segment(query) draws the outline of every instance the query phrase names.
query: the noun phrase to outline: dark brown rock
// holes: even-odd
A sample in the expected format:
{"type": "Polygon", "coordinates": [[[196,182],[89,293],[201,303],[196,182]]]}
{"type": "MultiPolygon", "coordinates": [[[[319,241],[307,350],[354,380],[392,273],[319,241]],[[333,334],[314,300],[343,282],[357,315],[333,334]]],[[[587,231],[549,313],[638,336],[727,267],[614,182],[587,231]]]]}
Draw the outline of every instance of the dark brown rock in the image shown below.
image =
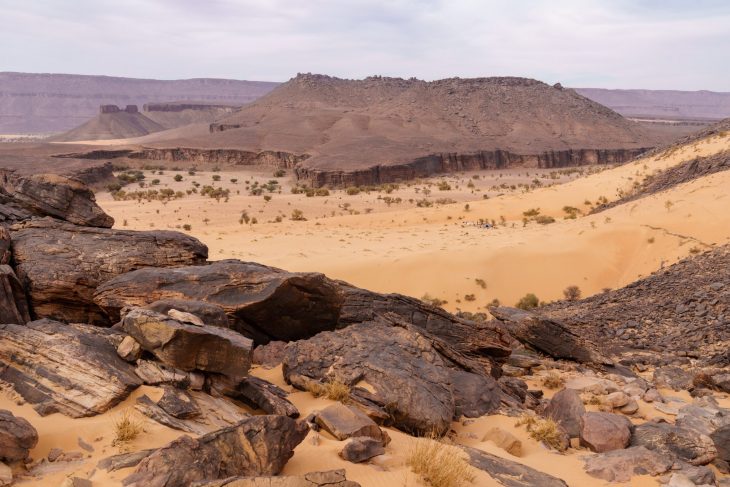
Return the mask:
{"type": "Polygon", "coordinates": [[[694,375],[678,366],[665,366],[654,369],[653,380],[656,387],[663,387],[672,389],[677,391],[682,390],[688,390],[692,388],[694,375]]]}
{"type": "Polygon", "coordinates": [[[0,265],[0,324],[6,323],[13,324],[24,324],[30,321],[30,317],[28,305],[23,287],[12,268],[8,265],[3,265],[0,265]]]}
{"type": "Polygon", "coordinates": [[[272,341],[266,344],[257,346],[254,350],[252,358],[254,364],[257,364],[269,369],[276,367],[281,364],[284,358],[287,344],[286,342],[278,341],[272,341]]]}
{"type": "MultiPolygon", "coordinates": [[[[448,358],[458,359],[459,355],[450,349],[448,345],[417,328],[397,321],[389,322],[375,322],[356,324],[334,332],[323,332],[308,340],[289,343],[283,366],[285,379],[296,387],[306,389],[312,380],[322,382],[333,379],[352,386],[363,380],[374,388],[373,399],[386,407],[395,426],[405,431],[422,434],[445,433],[456,414],[457,403],[474,405],[478,400],[457,397],[462,390],[453,386],[452,374],[466,371],[455,368],[448,358]]],[[[481,381],[483,385],[477,397],[486,399],[478,409],[484,413],[498,409],[502,392],[491,377],[470,372],[476,376],[475,381],[481,381]]]]}
{"type": "Polygon", "coordinates": [[[25,460],[28,456],[30,449],[34,448],[38,442],[38,435],[36,430],[28,421],[23,418],[14,416],[10,411],[4,410],[0,410],[0,460],[4,460],[10,462],[25,460]]]}
{"type": "Polygon", "coordinates": [[[225,375],[238,381],[247,375],[250,365],[253,345],[251,340],[232,330],[214,326],[198,326],[179,322],[156,312],[136,307],[123,317],[123,329],[139,343],[141,348],[155,355],[161,362],[185,371],[201,370],[225,375]]]}
{"type": "Polygon", "coordinates": [[[648,449],[642,446],[635,446],[630,448],[611,451],[585,457],[585,470],[591,476],[611,482],[629,482],[634,475],[651,475],[655,476],[669,471],[673,464],[672,458],[648,449]]]}
{"type": "Polygon", "coordinates": [[[102,413],[120,402],[133,390],[142,383],[134,373],[134,367],[117,356],[115,341],[121,341],[122,336],[112,330],[85,325],[68,325],[48,320],[33,321],[24,326],[10,324],[0,325],[0,363],[4,365],[0,370],[0,380],[11,384],[24,399],[34,405],[39,414],[45,415],[57,412],[73,417],[83,417],[102,413]]]}
{"type": "Polygon", "coordinates": [[[43,174],[27,176],[20,176],[6,170],[0,170],[0,221],[13,222],[21,221],[36,217],[50,216],[79,225],[95,227],[111,228],[115,221],[96,204],[93,192],[81,181],[63,176],[52,174],[43,174]]]}
{"type": "Polygon", "coordinates": [[[132,467],[137,465],[145,458],[155,451],[155,449],[147,449],[129,453],[123,453],[107,457],[98,462],[97,467],[111,472],[119,469],[132,467]]]}
{"type": "Polygon", "coordinates": [[[284,416],[256,416],[241,422],[237,425],[222,429],[195,439],[184,436],[159,449],[146,458],[139,464],[134,473],[124,480],[124,485],[134,487],[186,487],[196,482],[222,479],[239,476],[258,476],[277,475],[293,455],[293,450],[307,435],[308,429],[306,425],[284,416]]]}
{"type": "Polygon", "coordinates": [[[493,478],[506,487],[567,487],[567,483],[560,479],[538,471],[522,464],[499,457],[471,447],[460,447],[467,453],[469,462],[473,467],[485,471],[493,478]]]}
{"type": "Polygon", "coordinates": [[[201,412],[192,396],[185,391],[165,384],[163,387],[163,395],[157,403],[163,410],[172,416],[179,419],[190,419],[200,416],[201,412]]]}
{"type": "Polygon", "coordinates": [[[347,406],[340,403],[336,403],[315,414],[315,420],[318,425],[337,439],[341,441],[349,438],[358,437],[368,437],[376,439],[383,445],[384,439],[383,433],[376,423],[363,413],[356,408],[347,406]]]}
{"type": "Polygon", "coordinates": [[[631,439],[631,431],[632,425],[630,421],[624,416],[611,413],[595,412],[587,412],[581,416],[580,423],[580,444],[589,448],[593,451],[599,453],[626,448],[629,444],[631,439]]]}
{"type": "Polygon", "coordinates": [[[695,466],[708,464],[717,457],[717,450],[711,438],[696,431],[667,423],[650,421],[635,427],[631,440],[631,446],[642,446],[668,456],[676,461],[683,461],[695,466]]]}
{"type": "Polygon", "coordinates": [[[360,487],[359,483],[347,480],[345,470],[334,470],[323,472],[313,472],[298,476],[260,477],[236,477],[218,481],[208,482],[197,487],[360,487]]]}
{"type": "Polygon", "coordinates": [[[215,326],[227,328],[230,326],[225,311],[222,307],[212,304],[200,301],[177,299],[165,299],[149,304],[147,308],[162,314],[166,314],[173,309],[193,314],[202,320],[204,324],[211,326],[215,326]]]}
{"type": "Polygon", "coordinates": [[[199,424],[194,422],[176,418],[165,410],[157,403],[153,401],[146,395],[142,395],[136,399],[135,407],[140,413],[161,424],[173,429],[195,434],[202,434],[207,431],[199,424]]]}
{"type": "Polygon", "coordinates": [[[722,461],[730,463],[730,423],[713,431],[710,436],[714,443],[718,453],[717,457],[722,461]]]}
{"type": "Polygon", "coordinates": [[[293,418],[298,418],[300,414],[297,408],[286,398],[287,393],[277,386],[259,378],[250,376],[246,378],[237,385],[236,390],[235,398],[240,400],[252,407],[260,409],[269,414],[283,415],[293,418]]]}
{"type": "Polygon", "coordinates": [[[0,223],[0,265],[5,265],[10,263],[11,255],[11,241],[10,234],[6,226],[0,223]]]}
{"type": "Polygon", "coordinates": [[[502,307],[490,307],[490,312],[496,319],[505,324],[510,334],[520,341],[556,359],[563,359],[574,360],[582,363],[598,365],[610,365],[614,363],[598,351],[595,345],[576,333],[559,321],[545,317],[535,313],[514,308],[502,307]]]}
{"type": "Polygon", "coordinates": [[[42,219],[12,225],[13,251],[17,274],[27,291],[34,316],[51,318],[69,322],[111,324],[109,318],[93,301],[93,293],[100,284],[120,274],[142,267],[156,267],[203,263],[207,257],[207,247],[197,240],[182,233],[166,231],[136,232],[98,228],[82,227],[50,219],[42,219]]]}
{"type": "Polygon", "coordinates": [[[578,392],[572,389],[563,389],[554,395],[545,409],[544,414],[546,417],[551,418],[560,424],[565,430],[571,438],[578,438],[580,435],[580,419],[586,411],[582,401],[578,392]]]}
{"type": "Polygon", "coordinates": [[[354,463],[362,463],[376,456],[382,455],[385,453],[385,449],[381,441],[370,437],[355,437],[348,441],[339,454],[344,460],[354,463]]]}

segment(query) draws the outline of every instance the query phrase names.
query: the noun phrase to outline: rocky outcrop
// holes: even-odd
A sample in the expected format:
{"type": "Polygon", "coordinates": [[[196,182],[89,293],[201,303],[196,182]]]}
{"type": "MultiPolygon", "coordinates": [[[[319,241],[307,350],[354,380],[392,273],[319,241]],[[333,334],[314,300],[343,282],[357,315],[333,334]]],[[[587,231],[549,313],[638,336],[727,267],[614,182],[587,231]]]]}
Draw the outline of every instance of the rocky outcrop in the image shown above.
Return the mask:
{"type": "Polygon", "coordinates": [[[456,366],[450,359],[459,357],[447,344],[411,325],[397,321],[389,322],[378,321],[356,324],[334,332],[323,332],[310,339],[289,343],[283,365],[285,380],[302,389],[311,388],[313,382],[339,381],[352,387],[362,380],[372,386],[375,392],[370,395],[368,402],[386,410],[391,422],[402,430],[418,434],[445,433],[456,415],[457,403],[473,403],[472,411],[481,415],[494,411],[500,406],[502,395],[496,382],[484,372],[469,372],[456,366]],[[468,389],[477,391],[476,398],[459,397],[464,390],[454,386],[454,375],[464,373],[481,386],[468,389]]]}
{"type": "Polygon", "coordinates": [[[22,221],[35,217],[50,216],[79,225],[110,228],[115,221],[96,204],[94,194],[85,184],[80,181],[63,176],[52,174],[43,174],[27,176],[19,176],[10,171],[0,169],[0,222],[15,222],[22,221]]]}
{"type": "Polygon", "coordinates": [[[236,332],[225,328],[204,325],[200,326],[181,322],[159,313],[141,308],[134,308],[122,320],[124,331],[137,341],[143,350],[151,353],[161,362],[184,371],[200,370],[205,372],[222,374],[234,380],[240,380],[247,376],[250,365],[253,346],[252,341],[236,332]]]}
{"type": "Polygon", "coordinates": [[[37,445],[38,441],[38,434],[34,427],[24,418],[14,416],[10,411],[4,410],[0,410],[0,459],[8,462],[23,461],[29,457],[29,451],[37,445]]]}
{"type": "Polygon", "coordinates": [[[30,321],[30,316],[29,309],[23,287],[12,268],[8,265],[0,265],[0,324],[24,324],[30,321]]]}
{"type": "Polygon", "coordinates": [[[115,342],[121,341],[121,335],[111,330],[83,325],[68,325],[48,320],[39,320],[23,326],[10,324],[0,325],[0,379],[9,384],[42,415],[58,412],[73,417],[90,416],[104,412],[121,401],[142,382],[135,374],[134,367],[117,356],[115,342]]]}
{"type": "Polygon", "coordinates": [[[142,269],[122,275],[110,280],[98,288],[94,300],[114,320],[118,318],[120,310],[125,307],[145,306],[162,299],[183,299],[199,301],[219,306],[225,310],[232,328],[262,344],[274,340],[286,341],[310,338],[320,332],[342,328],[353,324],[389,316],[395,316],[448,343],[456,353],[483,360],[482,366],[490,367],[492,363],[502,360],[510,354],[508,334],[503,328],[494,324],[481,324],[462,319],[412,298],[394,294],[384,295],[357,288],[343,282],[332,280],[319,273],[293,273],[255,263],[227,260],[204,266],[192,266],[162,269],[142,269]]]}
{"type": "Polygon", "coordinates": [[[201,485],[198,487],[360,487],[359,483],[347,480],[345,470],[334,470],[323,472],[313,472],[298,476],[258,477],[231,478],[223,480],[210,482],[201,485]]]}
{"type": "Polygon", "coordinates": [[[661,422],[648,422],[635,427],[631,440],[631,446],[642,446],[667,456],[675,461],[682,461],[696,466],[710,464],[717,456],[717,450],[712,439],[696,431],[667,423],[661,422]]]}
{"type": "Polygon", "coordinates": [[[545,168],[561,168],[595,164],[615,164],[627,162],[647,151],[647,147],[636,149],[598,149],[556,150],[533,154],[519,154],[503,150],[484,151],[460,153],[436,153],[416,158],[410,161],[397,164],[383,164],[355,170],[342,170],[297,166],[294,171],[298,179],[314,187],[338,187],[363,186],[405,181],[432,176],[436,174],[489,169],[502,169],[512,167],[545,168]]]}
{"type": "Polygon", "coordinates": [[[184,436],[161,448],[147,457],[139,464],[134,473],[124,480],[124,485],[128,487],[186,487],[195,483],[239,476],[258,476],[277,475],[293,455],[293,450],[305,437],[308,431],[307,425],[283,416],[257,416],[245,420],[236,425],[213,432],[195,439],[184,436]]]}
{"type": "Polygon", "coordinates": [[[545,317],[535,313],[514,308],[502,307],[490,307],[490,313],[498,320],[504,323],[510,334],[520,341],[554,358],[573,360],[586,364],[603,365],[611,365],[614,363],[598,351],[595,345],[591,343],[559,321],[545,317]]]}
{"type": "Polygon", "coordinates": [[[13,242],[13,254],[17,275],[27,291],[33,316],[37,318],[51,318],[69,322],[110,324],[108,317],[93,301],[93,293],[99,285],[116,276],[141,267],[156,267],[202,263],[207,257],[207,247],[194,238],[181,233],[166,231],[140,232],[84,227],[47,218],[15,224],[10,229],[13,242]]]}
{"type": "Polygon", "coordinates": [[[493,478],[506,487],[532,487],[536,486],[545,487],[567,487],[567,483],[560,479],[534,469],[525,465],[505,459],[471,447],[460,447],[467,453],[469,463],[476,468],[485,471],[493,478]]]}

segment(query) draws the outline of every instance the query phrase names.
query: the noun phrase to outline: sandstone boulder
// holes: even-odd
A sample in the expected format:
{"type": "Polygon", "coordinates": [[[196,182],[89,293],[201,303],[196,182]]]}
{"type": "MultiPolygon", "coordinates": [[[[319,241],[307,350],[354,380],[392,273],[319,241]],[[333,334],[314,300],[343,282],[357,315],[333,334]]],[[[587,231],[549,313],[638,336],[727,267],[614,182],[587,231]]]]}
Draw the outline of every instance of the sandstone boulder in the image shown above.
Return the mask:
{"type": "Polygon", "coordinates": [[[29,309],[23,287],[12,268],[8,265],[1,264],[0,267],[0,324],[24,324],[30,321],[29,309]]]}
{"type": "Polygon", "coordinates": [[[167,385],[163,386],[163,393],[157,405],[167,413],[178,419],[189,419],[197,417],[201,415],[201,411],[190,394],[183,390],[167,385]]]}
{"type": "Polygon", "coordinates": [[[4,410],[0,410],[0,460],[4,460],[9,462],[22,461],[29,457],[29,451],[37,445],[38,441],[38,434],[34,427],[24,418],[14,416],[10,411],[4,410]]]}
{"type": "Polygon", "coordinates": [[[210,482],[199,485],[198,487],[360,487],[360,484],[346,479],[346,474],[345,470],[335,470],[323,472],[313,472],[298,476],[261,477],[231,478],[223,480],[210,482]]]}
{"type": "Polygon", "coordinates": [[[117,348],[117,352],[120,357],[125,360],[129,362],[136,362],[140,358],[142,351],[140,344],[135,339],[130,336],[126,336],[120,343],[117,348]]]}
{"type": "Polygon", "coordinates": [[[586,411],[580,396],[575,389],[563,389],[554,395],[543,412],[545,416],[554,420],[562,426],[571,438],[576,438],[580,436],[580,432],[581,426],[580,419],[586,411]]]}
{"type": "Polygon", "coordinates": [[[634,475],[651,475],[655,476],[669,471],[673,464],[672,458],[648,449],[642,446],[635,446],[621,450],[615,450],[585,457],[585,470],[591,476],[611,482],[629,482],[634,475]]]}
{"type": "Polygon", "coordinates": [[[519,463],[502,458],[471,447],[460,447],[467,453],[469,463],[475,468],[485,471],[498,482],[506,487],[531,487],[535,486],[546,487],[567,487],[567,485],[563,480],[541,472],[519,463]]]}
{"type": "Polygon", "coordinates": [[[614,363],[598,351],[595,345],[574,332],[561,322],[529,311],[506,307],[490,307],[489,311],[496,319],[505,324],[510,334],[519,341],[554,358],[572,360],[587,364],[602,365],[610,365],[614,363]]]}
{"type": "Polygon", "coordinates": [[[83,183],[75,179],[53,174],[43,174],[27,176],[20,176],[6,170],[0,170],[0,222],[14,222],[26,220],[35,217],[49,216],[84,226],[109,228],[113,226],[114,220],[108,215],[96,204],[93,192],[83,183]]]}
{"type": "Polygon", "coordinates": [[[689,429],[667,423],[650,421],[635,427],[631,441],[631,446],[642,446],[678,461],[683,461],[693,465],[705,465],[713,461],[717,455],[717,450],[712,439],[705,435],[689,429]]]}
{"type": "MultiPolygon", "coordinates": [[[[309,381],[338,380],[352,387],[363,379],[376,391],[369,398],[370,402],[387,408],[392,423],[400,429],[418,434],[445,433],[456,413],[457,403],[470,404],[470,409],[479,411],[481,416],[499,408],[502,393],[494,380],[488,376],[455,368],[451,359],[460,360],[459,356],[446,343],[424,334],[420,329],[398,321],[359,323],[334,332],[323,332],[310,339],[289,343],[283,365],[285,379],[296,387],[306,389],[309,381]],[[473,375],[473,383],[481,382],[481,387],[471,386],[467,388],[454,387],[454,376],[463,372],[473,375]],[[458,394],[475,389],[479,395],[475,398],[461,398],[458,394]]],[[[472,370],[478,371],[476,364],[472,370]]],[[[465,382],[463,376],[458,381],[465,382]]]]}
{"type": "Polygon", "coordinates": [[[137,232],[99,228],[82,227],[50,219],[40,219],[12,225],[13,252],[17,275],[27,291],[34,316],[40,318],[50,318],[70,322],[110,324],[109,318],[92,300],[97,286],[116,276],[141,267],[159,267],[203,263],[207,257],[207,247],[197,240],[182,233],[166,231],[137,232]]]}
{"type": "Polygon", "coordinates": [[[381,441],[370,437],[355,437],[348,441],[339,454],[344,460],[354,463],[361,463],[385,453],[385,449],[381,441]]]}
{"type": "Polygon", "coordinates": [[[262,410],[268,414],[284,415],[293,418],[299,417],[299,410],[286,398],[287,393],[279,387],[264,380],[256,377],[249,376],[239,383],[236,387],[236,393],[232,396],[242,401],[252,407],[262,410]]]}
{"type": "Polygon", "coordinates": [[[381,430],[376,423],[363,413],[356,408],[347,406],[340,403],[336,403],[315,414],[315,420],[318,425],[337,439],[341,441],[349,438],[358,437],[368,437],[376,439],[382,444],[385,438],[381,430]]]}
{"type": "Polygon", "coordinates": [[[595,412],[587,412],[581,416],[580,427],[580,444],[591,449],[594,452],[601,453],[625,448],[630,444],[632,423],[624,416],[611,413],[595,412]]]}
{"type": "Polygon", "coordinates": [[[156,312],[136,307],[123,318],[123,329],[138,342],[142,349],[155,355],[161,362],[185,371],[199,370],[222,374],[239,380],[247,375],[251,363],[252,341],[236,332],[225,328],[204,325],[200,326],[182,323],[156,312]]]}
{"type": "Polygon", "coordinates": [[[195,439],[188,436],[184,436],[159,449],[141,461],[134,473],[124,480],[124,485],[130,487],[186,487],[197,482],[218,480],[239,476],[264,476],[277,475],[293,455],[293,450],[307,435],[308,429],[306,425],[284,416],[257,416],[245,420],[236,425],[213,432],[195,439]]]}
{"type": "Polygon", "coordinates": [[[33,321],[24,326],[10,324],[0,325],[0,362],[3,366],[0,370],[0,380],[10,384],[25,400],[34,405],[39,414],[45,415],[57,412],[73,417],[83,417],[102,413],[126,398],[128,394],[143,382],[134,374],[134,367],[117,356],[116,345],[124,336],[113,330],[86,325],[68,325],[48,320],[33,321]]]}
{"type": "Polygon", "coordinates": [[[657,387],[661,387],[670,388],[674,390],[690,390],[693,386],[693,374],[677,366],[665,366],[655,369],[653,376],[653,381],[657,387]]]}

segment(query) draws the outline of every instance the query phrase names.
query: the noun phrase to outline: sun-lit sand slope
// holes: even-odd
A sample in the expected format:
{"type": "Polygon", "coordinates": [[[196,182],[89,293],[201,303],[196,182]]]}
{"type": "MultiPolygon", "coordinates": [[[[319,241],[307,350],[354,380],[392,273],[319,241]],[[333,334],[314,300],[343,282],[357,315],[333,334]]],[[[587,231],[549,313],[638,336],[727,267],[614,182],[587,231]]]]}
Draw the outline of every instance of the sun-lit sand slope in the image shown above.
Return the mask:
{"type": "MultiPolygon", "coordinates": [[[[576,284],[586,296],[607,287],[616,288],[708,246],[727,242],[730,234],[729,172],[719,173],[592,215],[586,215],[599,199],[614,200],[646,176],[689,159],[730,149],[730,136],[725,134],[562,184],[528,192],[508,191],[500,197],[486,188],[474,193],[463,190],[469,175],[453,176],[452,185],[461,185],[459,190],[439,192],[434,186],[430,198],[450,197],[458,203],[419,209],[406,201],[424,197],[404,187],[388,196],[401,197],[405,202],[388,207],[374,195],[347,196],[340,190],[329,197],[309,198],[288,194],[287,187],[266,206],[236,200],[235,192],[228,203],[191,196],[165,204],[110,201],[108,194],[99,195],[100,204],[117,219],[117,225],[137,229],[180,227],[183,223],[192,223],[191,233],[209,245],[211,259],[240,258],[297,271],[316,271],[379,291],[398,292],[418,297],[425,294],[448,301],[446,309],[480,310],[494,298],[510,305],[530,291],[545,301],[560,298],[565,287],[576,284]],[[557,222],[543,226],[532,221],[523,227],[523,212],[538,208],[541,215],[553,216],[557,222]],[[462,225],[483,218],[499,221],[503,217],[507,223],[493,230],[462,225]],[[257,225],[241,225],[238,220],[242,209],[260,221],[257,225]],[[564,206],[576,207],[585,215],[573,220],[565,220],[564,206]],[[287,218],[295,207],[302,210],[309,221],[291,221],[287,218]],[[360,214],[346,214],[341,204],[348,203],[360,214]],[[276,214],[283,215],[282,223],[268,223],[276,214]],[[485,191],[491,195],[487,201],[481,198],[485,191]],[[474,280],[484,280],[486,289],[474,280]]],[[[507,177],[484,184],[515,183],[507,177]]]]}

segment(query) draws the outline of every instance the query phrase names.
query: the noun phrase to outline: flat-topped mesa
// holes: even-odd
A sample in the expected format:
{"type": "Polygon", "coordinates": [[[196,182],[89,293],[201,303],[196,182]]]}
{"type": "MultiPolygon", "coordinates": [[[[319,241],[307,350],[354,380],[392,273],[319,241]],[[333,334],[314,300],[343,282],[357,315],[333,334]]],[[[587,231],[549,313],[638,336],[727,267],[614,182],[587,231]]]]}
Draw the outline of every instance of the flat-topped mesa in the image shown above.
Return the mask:
{"type": "Polygon", "coordinates": [[[143,112],[180,112],[186,110],[220,110],[226,112],[232,112],[241,106],[237,105],[229,105],[221,104],[201,103],[169,102],[162,102],[158,103],[147,103],[143,105],[143,112]]]}
{"type": "Polygon", "coordinates": [[[99,114],[109,114],[122,112],[131,113],[138,113],[138,109],[137,105],[128,105],[123,109],[116,105],[110,104],[106,104],[104,105],[100,105],[99,114]]]}

